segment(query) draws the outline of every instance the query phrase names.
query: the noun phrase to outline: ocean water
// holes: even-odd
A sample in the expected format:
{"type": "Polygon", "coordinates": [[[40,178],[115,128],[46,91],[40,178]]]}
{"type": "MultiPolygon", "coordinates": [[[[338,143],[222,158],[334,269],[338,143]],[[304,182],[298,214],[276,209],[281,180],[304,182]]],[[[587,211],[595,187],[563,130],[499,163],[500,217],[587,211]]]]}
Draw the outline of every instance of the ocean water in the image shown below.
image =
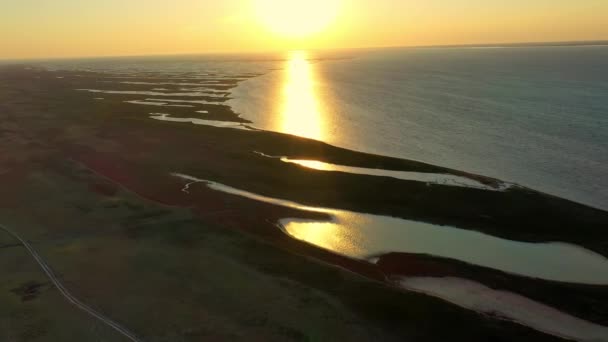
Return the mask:
{"type": "Polygon", "coordinates": [[[232,107],[260,128],[315,138],[339,146],[361,151],[417,160],[494,177],[599,208],[608,209],[608,46],[588,46],[582,47],[471,48],[422,48],[357,51],[350,52],[350,58],[333,60],[318,60],[303,51],[286,60],[283,68],[246,81],[233,91],[232,107]]]}
{"type": "MultiPolygon", "coordinates": [[[[219,55],[113,58],[47,61],[39,64],[52,69],[69,69],[99,71],[134,76],[187,78],[196,79],[210,74],[225,75],[255,75],[231,91],[229,105],[258,128],[309,137],[350,149],[416,160],[490,176],[599,208],[608,209],[608,46],[570,46],[563,47],[451,48],[413,48],[319,52],[302,51],[283,54],[219,55]]],[[[163,113],[170,114],[170,107],[163,107],[163,113]]],[[[150,84],[150,90],[163,86],[150,84]]]]}

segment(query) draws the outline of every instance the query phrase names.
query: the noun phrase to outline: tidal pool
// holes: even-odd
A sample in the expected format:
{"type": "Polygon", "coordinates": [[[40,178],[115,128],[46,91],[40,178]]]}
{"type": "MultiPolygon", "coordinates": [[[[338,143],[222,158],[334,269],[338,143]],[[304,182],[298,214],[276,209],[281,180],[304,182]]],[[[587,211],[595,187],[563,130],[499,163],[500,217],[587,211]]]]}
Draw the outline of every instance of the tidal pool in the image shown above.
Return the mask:
{"type": "Polygon", "coordinates": [[[271,156],[254,150],[254,153],[267,158],[278,159],[285,163],[295,164],[307,168],[325,172],[341,172],[355,174],[387,177],[424,182],[428,184],[433,184],[466,187],[488,190],[503,191],[512,186],[510,183],[499,182],[496,187],[486,185],[473,179],[449,174],[429,173],[391,170],[348,166],[323,162],[316,160],[311,160],[293,159],[283,156],[271,156]]]}
{"type": "Polygon", "coordinates": [[[316,221],[286,218],[279,221],[286,233],[295,238],[348,257],[367,260],[374,256],[392,252],[417,253],[453,259],[510,273],[530,277],[563,282],[604,285],[608,284],[608,259],[596,253],[575,245],[560,242],[532,243],[509,240],[474,231],[447,226],[441,226],[420,222],[385,216],[366,214],[336,209],[307,206],[291,201],[260,195],[221,184],[178,173],[172,175],[193,183],[203,183],[211,189],[271,204],[302,210],[328,214],[332,217],[332,221],[316,221]]]}

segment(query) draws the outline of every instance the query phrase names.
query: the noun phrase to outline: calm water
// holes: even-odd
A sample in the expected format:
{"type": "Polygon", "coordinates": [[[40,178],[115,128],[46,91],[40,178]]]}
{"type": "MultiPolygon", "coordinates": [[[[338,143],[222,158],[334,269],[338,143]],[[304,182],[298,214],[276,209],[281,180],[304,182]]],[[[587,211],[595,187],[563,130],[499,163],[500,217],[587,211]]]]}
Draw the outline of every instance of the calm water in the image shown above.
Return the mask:
{"type": "Polygon", "coordinates": [[[233,100],[228,102],[236,111],[260,128],[304,136],[325,141],[338,146],[374,153],[418,160],[502,179],[603,209],[608,209],[608,79],[608,46],[589,46],[582,47],[492,48],[419,48],[319,53],[296,52],[282,55],[222,55],[70,60],[42,63],[53,68],[119,72],[123,74],[196,77],[210,73],[231,74],[264,74],[242,83],[232,91],[233,100]]]}
{"type": "Polygon", "coordinates": [[[292,53],[282,69],[242,83],[234,92],[233,108],[261,128],[310,137],[352,149],[418,160],[495,177],[597,207],[608,209],[608,83],[608,47],[545,47],[541,48],[447,49],[401,49],[352,53],[353,59],[329,61],[314,61],[306,52],[292,53]]]}
{"type": "Polygon", "coordinates": [[[291,201],[268,197],[179,173],[173,173],[174,176],[190,182],[182,191],[190,191],[191,186],[196,183],[203,183],[211,189],[264,202],[301,210],[328,214],[332,217],[331,221],[317,221],[286,218],[280,220],[286,233],[293,237],[352,258],[365,259],[391,252],[398,252],[428,254],[462,261],[472,264],[498,269],[506,272],[549,280],[579,283],[604,285],[608,284],[608,259],[598,254],[574,245],[562,243],[527,243],[508,240],[473,231],[446,226],[440,226],[419,222],[384,216],[366,214],[342,210],[307,206],[291,201]]]}

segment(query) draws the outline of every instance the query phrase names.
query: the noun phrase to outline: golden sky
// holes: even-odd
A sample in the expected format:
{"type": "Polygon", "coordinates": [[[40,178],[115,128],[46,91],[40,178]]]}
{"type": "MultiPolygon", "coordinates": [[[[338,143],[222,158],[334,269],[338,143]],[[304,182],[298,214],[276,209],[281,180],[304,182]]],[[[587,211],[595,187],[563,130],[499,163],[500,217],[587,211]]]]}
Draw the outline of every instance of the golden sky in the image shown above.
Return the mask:
{"type": "Polygon", "coordinates": [[[103,0],[6,0],[0,12],[0,58],[28,58],[225,52],[248,52],[311,48],[337,48],[390,46],[496,43],[542,41],[608,40],[608,0],[430,0],[420,1],[398,0],[103,0]]]}

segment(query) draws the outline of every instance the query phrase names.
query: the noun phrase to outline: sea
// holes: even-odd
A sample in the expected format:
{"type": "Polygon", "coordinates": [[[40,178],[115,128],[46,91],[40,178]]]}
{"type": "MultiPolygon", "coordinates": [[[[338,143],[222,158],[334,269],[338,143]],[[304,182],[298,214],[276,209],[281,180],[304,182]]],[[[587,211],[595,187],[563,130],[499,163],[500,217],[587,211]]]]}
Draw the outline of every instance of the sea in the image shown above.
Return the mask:
{"type": "Polygon", "coordinates": [[[328,51],[297,51],[267,54],[142,57],[44,61],[39,63],[48,68],[89,70],[106,72],[151,73],[171,75],[217,72],[229,74],[244,73],[255,75],[231,90],[229,105],[257,128],[302,136],[353,150],[416,160],[493,177],[608,211],[608,46],[586,46],[395,48],[328,51]]]}

